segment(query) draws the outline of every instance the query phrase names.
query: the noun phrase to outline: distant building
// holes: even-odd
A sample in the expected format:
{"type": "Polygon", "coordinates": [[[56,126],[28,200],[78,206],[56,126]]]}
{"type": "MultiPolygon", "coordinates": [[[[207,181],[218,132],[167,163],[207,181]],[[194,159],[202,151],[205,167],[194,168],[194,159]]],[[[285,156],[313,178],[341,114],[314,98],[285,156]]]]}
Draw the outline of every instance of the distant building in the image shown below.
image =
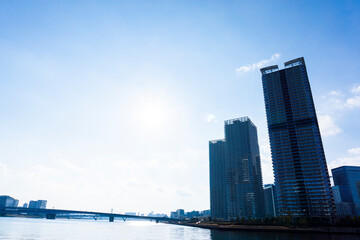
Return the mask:
{"type": "Polygon", "coordinates": [[[338,215],[340,215],[339,212],[342,214],[342,210],[344,214],[350,212],[350,216],[360,216],[360,167],[356,166],[344,166],[336,168],[332,169],[332,173],[335,187],[332,189],[336,189],[338,197],[337,195],[336,200],[341,200],[337,204],[338,215]],[[352,206],[355,210],[350,210],[352,206]]]}
{"type": "Polygon", "coordinates": [[[304,59],[302,57],[284,63],[285,68],[279,70],[277,65],[261,68],[263,89],[271,151],[274,172],[278,210],[279,216],[290,215],[294,217],[324,217],[330,219],[334,214],[334,206],[331,188],[324,151],[314,104],[304,59]]]}
{"type": "Polygon", "coordinates": [[[151,217],[158,217],[167,218],[169,217],[165,214],[161,213],[156,213],[152,212],[150,213],[146,216],[151,217]]]}
{"type": "MultiPolygon", "coordinates": [[[[175,211],[171,211],[170,218],[181,219],[190,219],[197,218],[201,219],[210,217],[211,210],[198,211],[194,210],[190,212],[185,212],[184,209],[179,209],[175,211]]],[[[165,216],[167,217],[166,214],[165,216]]]]}
{"type": "Polygon", "coordinates": [[[171,212],[170,216],[171,218],[184,219],[186,217],[184,209],[178,209],[174,212],[171,212]]]}
{"type": "Polygon", "coordinates": [[[265,213],[265,217],[276,217],[276,196],[275,185],[273,184],[265,184],[264,187],[264,199],[265,213]]]}
{"type": "Polygon", "coordinates": [[[188,212],[185,214],[186,218],[190,219],[195,218],[196,218],[200,217],[200,212],[198,211],[192,210],[194,211],[188,212]]]}
{"type": "Polygon", "coordinates": [[[200,216],[203,217],[210,217],[211,215],[211,210],[202,210],[204,211],[200,211],[200,216]]]}
{"type": "Polygon", "coordinates": [[[179,219],[180,218],[182,218],[180,219],[185,218],[185,213],[184,209],[178,209],[177,208],[176,213],[179,219]]]}
{"type": "Polygon", "coordinates": [[[339,188],[339,186],[333,186],[332,189],[334,201],[336,203],[342,202],[341,200],[341,196],[339,188]]]}
{"type": "Polygon", "coordinates": [[[212,141],[209,142],[210,174],[210,196],[211,216],[215,219],[219,219],[234,220],[238,218],[262,218],[264,215],[264,204],[262,180],[258,140],[256,127],[248,117],[243,117],[225,121],[225,139],[212,141]]]}
{"type": "Polygon", "coordinates": [[[48,200],[38,200],[39,204],[39,208],[44,209],[46,209],[47,201],[48,200]]]}
{"type": "Polygon", "coordinates": [[[14,199],[13,206],[14,207],[18,207],[19,201],[20,200],[14,199]]]}
{"type": "Polygon", "coordinates": [[[38,201],[31,200],[29,203],[29,208],[44,209],[46,209],[47,201],[48,200],[36,200],[38,201]]]}
{"type": "Polygon", "coordinates": [[[29,208],[38,208],[37,205],[37,201],[31,200],[29,203],[29,208]]]}
{"type": "Polygon", "coordinates": [[[24,203],[23,206],[23,208],[28,208],[28,203],[24,203]]]}
{"type": "Polygon", "coordinates": [[[0,196],[0,207],[17,207],[19,202],[18,200],[11,197],[9,196],[4,195],[0,196]]]}

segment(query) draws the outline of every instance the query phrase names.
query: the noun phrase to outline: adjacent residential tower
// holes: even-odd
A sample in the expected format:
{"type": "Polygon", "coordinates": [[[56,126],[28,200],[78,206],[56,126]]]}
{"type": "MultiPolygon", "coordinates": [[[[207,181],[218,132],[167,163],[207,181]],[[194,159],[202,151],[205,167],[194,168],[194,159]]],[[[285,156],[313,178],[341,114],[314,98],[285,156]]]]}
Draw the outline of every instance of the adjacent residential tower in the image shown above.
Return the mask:
{"type": "Polygon", "coordinates": [[[262,218],[264,215],[264,204],[260,158],[256,127],[248,117],[234,119],[225,121],[225,139],[220,140],[210,141],[209,145],[210,161],[210,188],[211,212],[213,218],[222,218],[226,220],[234,220],[240,218],[262,218]]]}

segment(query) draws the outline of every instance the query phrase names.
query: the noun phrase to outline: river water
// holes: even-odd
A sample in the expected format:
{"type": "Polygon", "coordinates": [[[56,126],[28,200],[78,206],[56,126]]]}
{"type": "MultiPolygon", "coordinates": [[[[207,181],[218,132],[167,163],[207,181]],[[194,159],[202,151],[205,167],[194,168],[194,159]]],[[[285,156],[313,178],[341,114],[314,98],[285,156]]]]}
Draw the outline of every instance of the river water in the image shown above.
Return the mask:
{"type": "Polygon", "coordinates": [[[27,240],[118,240],[122,239],[127,240],[175,240],[179,239],[190,240],[268,240],[313,240],[339,240],[360,240],[360,236],[352,235],[302,234],[263,232],[221,231],[158,223],[146,221],[129,221],[125,222],[116,219],[115,222],[88,220],[71,220],[59,219],[53,220],[22,218],[0,217],[0,240],[6,239],[27,240]]]}

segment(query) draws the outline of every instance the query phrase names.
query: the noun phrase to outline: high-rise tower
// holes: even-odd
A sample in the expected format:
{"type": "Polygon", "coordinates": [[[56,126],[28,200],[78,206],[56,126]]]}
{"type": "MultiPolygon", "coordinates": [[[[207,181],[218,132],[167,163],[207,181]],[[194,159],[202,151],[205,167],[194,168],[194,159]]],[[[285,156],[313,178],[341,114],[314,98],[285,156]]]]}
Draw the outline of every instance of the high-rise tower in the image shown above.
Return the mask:
{"type": "Polygon", "coordinates": [[[298,58],[287,62],[284,69],[279,70],[277,65],[267,67],[261,69],[266,112],[275,180],[278,209],[278,215],[288,215],[300,217],[329,217],[333,215],[334,207],[326,161],[311,91],[306,69],[304,58],[298,58]]]}
{"type": "Polygon", "coordinates": [[[225,145],[225,138],[220,140],[214,140],[209,142],[210,171],[210,201],[211,215],[213,219],[219,219],[226,220],[227,218],[226,188],[226,176],[225,145]]]}
{"type": "MultiPolygon", "coordinates": [[[[215,182],[219,185],[225,186],[225,202],[222,207],[226,205],[226,211],[222,215],[226,214],[228,220],[240,218],[261,218],[264,214],[263,190],[259,150],[257,135],[257,130],[255,126],[248,117],[234,119],[225,121],[225,140],[217,141],[210,141],[210,169],[211,201],[222,198],[216,195],[219,193],[213,189],[215,182]],[[214,160],[224,161],[218,168],[214,168],[214,160]],[[217,178],[217,176],[225,176],[221,178],[217,178]],[[223,155],[221,156],[220,151],[223,155]]],[[[212,210],[217,202],[211,202],[212,210]]]]}

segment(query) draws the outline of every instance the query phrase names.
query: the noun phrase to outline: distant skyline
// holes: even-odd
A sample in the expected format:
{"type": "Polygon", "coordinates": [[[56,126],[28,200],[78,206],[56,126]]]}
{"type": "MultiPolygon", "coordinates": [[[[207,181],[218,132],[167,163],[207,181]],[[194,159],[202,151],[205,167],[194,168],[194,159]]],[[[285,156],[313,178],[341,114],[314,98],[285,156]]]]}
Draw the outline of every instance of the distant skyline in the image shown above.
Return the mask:
{"type": "Polygon", "coordinates": [[[222,138],[224,120],[248,115],[257,127],[264,184],[274,182],[259,67],[278,64],[281,69],[284,61],[300,57],[305,58],[329,169],[344,165],[360,165],[360,44],[360,1],[304,1],[292,2],[276,1],[110,1],[27,1],[0,1],[0,195],[9,195],[20,200],[19,206],[32,199],[47,199],[49,207],[86,210],[125,212],[151,212],[166,213],[181,208],[187,211],[209,209],[209,157],[208,140],[222,138]]]}

